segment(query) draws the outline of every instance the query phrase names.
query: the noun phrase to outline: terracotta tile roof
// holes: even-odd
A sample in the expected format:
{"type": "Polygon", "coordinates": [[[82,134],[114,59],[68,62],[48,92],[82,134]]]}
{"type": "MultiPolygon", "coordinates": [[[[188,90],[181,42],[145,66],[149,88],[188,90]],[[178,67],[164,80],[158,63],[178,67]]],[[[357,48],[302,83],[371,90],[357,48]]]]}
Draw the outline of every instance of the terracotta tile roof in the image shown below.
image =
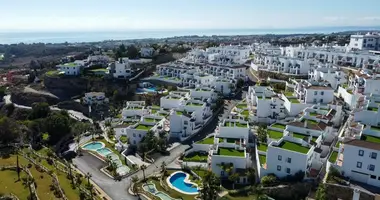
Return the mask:
{"type": "Polygon", "coordinates": [[[376,150],[380,151],[380,145],[379,143],[375,143],[362,140],[356,139],[348,139],[343,142],[343,143],[348,145],[360,147],[370,149],[376,150]]]}

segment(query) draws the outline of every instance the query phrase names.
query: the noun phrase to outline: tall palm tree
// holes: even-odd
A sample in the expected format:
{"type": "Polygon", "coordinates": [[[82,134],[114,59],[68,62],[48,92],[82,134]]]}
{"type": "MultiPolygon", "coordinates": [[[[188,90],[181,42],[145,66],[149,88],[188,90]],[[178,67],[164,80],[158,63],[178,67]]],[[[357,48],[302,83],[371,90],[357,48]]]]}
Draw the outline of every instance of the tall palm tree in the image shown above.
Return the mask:
{"type": "Polygon", "coordinates": [[[72,184],[73,186],[74,184],[74,177],[72,173],[72,171],[71,164],[67,161],[65,161],[66,164],[69,170],[69,174],[72,184]]]}
{"type": "Polygon", "coordinates": [[[139,197],[138,189],[137,191],[138,186],[137,188],[138,177],[137,176],[133,176],[132,178],[133,188],[132,186],[132,191],[136,196],[136,193],[139,197]]]}
{"type": "Polygon", "coordinates": [[[145,172],[146,168],[147,170],[146,164],[145,166],[144,164],[140,166],[140,168],[143,172],[144,181],[146,181],[145,172]]]}
{"type": "Polygon", "coordinates": [[[87,172],[85,176],[87,179],[88,185],[90,185],[90,179],[92,176],[93,175],[89,172],[87,172]]]}
{"type": "Polygon", "coordinates": [[[219,178],[213,173],[214,172],[208,171],[205,176],[204,175],[202,186],[203,184],[202,190],[201,188],[200,195],[201,199],[206,200],[216,200],[218,197],[218,193],[220,189],[220,182],[219,178]]]}
{"type": "Polygon", "coordinates": [[[31,183],[32,184],[34,183],[34,179],[32,177],[28,176],[24,177],[26,178],[22,178],[22,183],[26,189],[26,187],[28,187],[30,196],[30,199],[35,199],[34,196],[32,189],[31,183]]]}
{"type": "Polygon", "coordinates": [[[91,184],[88,185],[88,189],[90,192],[91,200],[93,200],[94,199],[93,195],[94,193],[93,188],[94,190],[94,186],[91,184]]]}
{"type": "Polygon", "coordinates": [[[166,173],[166,167],[167,165],[164,160],[161,164],[161,172],[164,177],[166,173]]]}

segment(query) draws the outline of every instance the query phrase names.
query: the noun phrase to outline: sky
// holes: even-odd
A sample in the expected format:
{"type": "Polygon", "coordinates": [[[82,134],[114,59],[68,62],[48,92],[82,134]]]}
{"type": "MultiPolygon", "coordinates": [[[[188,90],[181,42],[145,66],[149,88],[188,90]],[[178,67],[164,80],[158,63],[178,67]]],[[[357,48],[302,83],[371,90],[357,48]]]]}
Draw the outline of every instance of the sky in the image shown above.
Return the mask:
{"type": "Polygon", "coordinates": [[[0,32],[18,31],[110,31],[144,29],[158,30],[165,29],[273,29],[312,27],[353,26],[380,26],[380,0],[320,0],[316,1],[308,0],[62,0],[0,0],[0,32]]]}

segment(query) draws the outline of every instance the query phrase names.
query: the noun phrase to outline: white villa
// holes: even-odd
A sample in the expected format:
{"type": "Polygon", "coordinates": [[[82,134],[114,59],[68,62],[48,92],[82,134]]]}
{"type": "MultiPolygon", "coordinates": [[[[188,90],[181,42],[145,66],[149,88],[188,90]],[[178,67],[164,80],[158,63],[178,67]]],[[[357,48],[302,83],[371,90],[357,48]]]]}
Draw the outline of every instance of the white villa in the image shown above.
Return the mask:
{"type": "Polygon", "coordinates": [[[351,49],[356,50],[375,50],[379,51],[380,49],[380,34],[378,33],[368,33],[364,35],[351,35],[349,46],[351,49]]]}
{"type": "Polygon", "coordinates": [[[316,84],[318,83],[316,82],[328,82],[333,89],[337,90],[339,86],[344,84],[347,82],[346,75],[343,71],[336,67],[332,67],[327,65],[325,66],[318,65],[317,68],[311,69],[309,72],[309,82],[316,84]]]}
{"type": "Polygon", "coordinates": [[[105,97],[105,96],[104,92],[88,92],[90,93],[85,93],[85,95],[83,99],[83,103],[89,105],[94,105],[94,104],[98,105],[106,103],[108,103],[109,99],[105,97]]]}
{"type": "Polygon", "coordinates": [[[143,57],[148,58],[153,57],[155,53],[155,49],[151,47],[142,47],[140,50],[140,56],[143,57]]]}
{"type": "Polygon", "coordinates": [[[128,57],[127,59],[120,59],[120,61],[116,61],[115,64],[114,62],[115,68],[113,72],[113,77],[116,78],[127,78],[132,76],[133,71],[130,65],[128,57]]]}
{"type": "Polygon", "coordinates": [[[81,70],[83,67],[84,66],[77,62],[71,62],[73,63],[69,63],[61,64],[56,66],[60,72],[61,73],[65,75],[73,76],[80,75],[81,71],[81,70]]]}

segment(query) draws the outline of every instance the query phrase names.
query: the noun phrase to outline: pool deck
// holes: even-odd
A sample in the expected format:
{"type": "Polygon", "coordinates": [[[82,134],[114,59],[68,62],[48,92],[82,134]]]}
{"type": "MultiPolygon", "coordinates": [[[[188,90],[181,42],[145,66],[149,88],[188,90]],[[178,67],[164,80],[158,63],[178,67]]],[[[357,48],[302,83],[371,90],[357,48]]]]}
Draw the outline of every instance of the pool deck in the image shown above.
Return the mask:
{"type": "Polygon", "coordinates": [[[191,192],[185,192],[172,185],[171,181],[170,183],[170,178],[175,175],[179,173],[187,174],[186,175],[186,176],[184,180],[184,182],[190,184],[195,185],[198,191],[200,190],[199,186],[195,183],[190,181],[190,176],[189,174],[182,171],[178,171],[173,173],[166,179],[168,185],[171,189],[176,190],[178,192],[188,195],[197,195],[200,193],[198,192],[189,193],[191,192]]]}

